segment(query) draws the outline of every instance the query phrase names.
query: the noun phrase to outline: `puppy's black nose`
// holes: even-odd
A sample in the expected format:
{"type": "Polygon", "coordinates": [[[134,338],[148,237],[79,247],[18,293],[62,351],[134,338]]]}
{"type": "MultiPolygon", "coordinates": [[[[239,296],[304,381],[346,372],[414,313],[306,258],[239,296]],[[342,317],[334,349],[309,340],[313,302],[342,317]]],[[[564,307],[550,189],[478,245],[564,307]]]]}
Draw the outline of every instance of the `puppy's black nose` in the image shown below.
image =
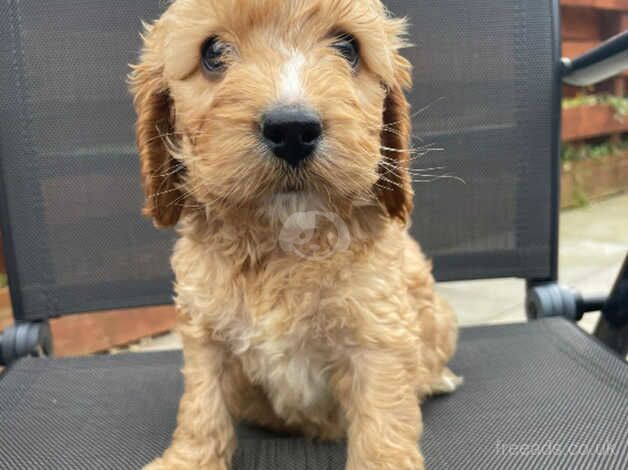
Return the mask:
{"type": "Polygon", "coordinates": [[[322,127],[320,119],[313,111],[301,106],[284,106],[273,109],[264,115],[262,121],[262,134],[266,143],[275,155],[295,167],[312,154],[316,149],[322,133],[322,127]]]}

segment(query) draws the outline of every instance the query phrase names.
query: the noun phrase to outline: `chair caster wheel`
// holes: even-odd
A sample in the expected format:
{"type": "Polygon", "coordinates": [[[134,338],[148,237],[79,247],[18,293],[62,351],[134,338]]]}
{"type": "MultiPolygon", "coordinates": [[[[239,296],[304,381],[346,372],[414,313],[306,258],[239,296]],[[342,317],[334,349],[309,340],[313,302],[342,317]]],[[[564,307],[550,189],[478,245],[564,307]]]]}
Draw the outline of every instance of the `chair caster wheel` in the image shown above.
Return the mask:
{"type": "Polygon", "coordinates": [[[567,287],[556,283],[549,283],[531,286],[528,290],[526,301],[526,308],[528,319],[537,319],[547,317],[552,317],[561,316],[573,321],[577,321],[582,318],[582,314],[580,306],[582,302],[581,296],[574,291],[567,287]]]}
{"type": "Polygon", "coordinates": [[[50,327],[47,322],[34,322],[30,323],[20,323],[9,327],[0,334],[0,364],[8,365],[21,358],[29,356],[34,357],[49,356],[53,353],[52,337],[50,327]]]}

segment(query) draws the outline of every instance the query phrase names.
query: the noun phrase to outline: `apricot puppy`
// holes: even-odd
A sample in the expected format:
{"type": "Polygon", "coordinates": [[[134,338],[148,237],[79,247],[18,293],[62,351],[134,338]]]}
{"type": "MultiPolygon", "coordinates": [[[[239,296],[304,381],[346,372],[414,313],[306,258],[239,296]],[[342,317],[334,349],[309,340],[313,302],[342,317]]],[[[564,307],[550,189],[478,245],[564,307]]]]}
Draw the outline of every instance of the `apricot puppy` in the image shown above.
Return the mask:
{"type": "Polygon", "coordinates": [[[176,275],[176,302],[184,348],[185,390],[171,447],[148,468],[228,470],[236,444],[234,423],[241,420],[322,439],[348,439],[348,470],[422,469],[423,461],[418,444],[422,429],[420,400],[430,393],[452,391],[460,381],[445,366],[454,351],[457,332],[454,314],[435,293],[431,267],[406,231],[412,206],[412,188],[408,169],[410,120],[404,92],[411,84],[411,65],[401,55],[405,22],[391,18],[379,0],[175,0],[159,20],[145,29],[143,56],[130,77],[138,117],[137,134],[146,199],[145,212],[160,227],[177,226],[179,237],[171,262],[176,275]]]}

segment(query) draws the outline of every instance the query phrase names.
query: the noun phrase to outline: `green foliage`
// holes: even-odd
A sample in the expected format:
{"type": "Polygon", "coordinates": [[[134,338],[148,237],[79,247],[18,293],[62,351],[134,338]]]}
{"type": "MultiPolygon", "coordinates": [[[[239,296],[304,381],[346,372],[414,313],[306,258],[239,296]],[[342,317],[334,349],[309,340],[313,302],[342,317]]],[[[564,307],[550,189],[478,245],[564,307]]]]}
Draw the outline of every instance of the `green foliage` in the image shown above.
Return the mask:
{"type": "Polygon", "coordinates": [[[597,160],[611,156],[622,154],[628,147],[628,138],[622,137],[620,141],[615,141],[608,139],[594,144],[580,143],[582,144],[567,143],[563,143],[561,150],[561,160],[564,162],[577,161],[589,159],[597,160]]]}
{"type": "Polygon", "coordinates": [[[0,288],[1,288],[7,287],[8,281],[7,283],[7,278],[6,274],[2,273],[0,273],[0,288]]]}
{"type": "Polygon", "coordinates": [[[576,187],[574,191],[574,202],[576,207],[581,208],[586,207],[590,205],[590,201],[588,197],[585,192],[583,192],[581,188],[577,187],[576,187]]]}
{"type": "Polygon", "coordinates": [[[611,106],[615,111],[617,117],[622,118],[628,114],[628,96],[618,96],[607,94],[599,94],[597,95],[581,95],[571,98],[564,99],[562,105],[563,109],[568,109],[581,106],[590,106],[604,104],[611,106]]]}
{"type": "Polygon", "coordinates": [[[624,97],[617,96],[611,95],[606,95],[606,103],[610,105],[615,111],[617,117],[622,117],[628,114],[628,98],[624,97]]]}
{"type": "Polygon", "coordinates": [[[563,109],[568,109],[581,106],[590,106],[600,104],[599,99],[604,95],[581,95],[571,98],[567,98],[563,99],[562,104],[563,109]]]}

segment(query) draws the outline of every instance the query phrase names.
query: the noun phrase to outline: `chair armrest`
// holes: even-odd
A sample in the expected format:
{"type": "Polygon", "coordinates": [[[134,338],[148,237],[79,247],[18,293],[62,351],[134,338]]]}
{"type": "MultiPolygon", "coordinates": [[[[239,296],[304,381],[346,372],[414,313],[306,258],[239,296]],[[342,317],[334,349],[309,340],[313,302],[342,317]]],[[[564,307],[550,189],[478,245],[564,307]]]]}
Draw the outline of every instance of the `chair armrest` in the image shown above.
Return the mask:
{"type": "Polygon", "coordinates": [[[582,86],[587,86],[592,85],[612,77],[628,69],[628,30],[606,41],[599,46],[574,59],[562,58],[563,70],[563,81],[569,85],[582,86]]]}

